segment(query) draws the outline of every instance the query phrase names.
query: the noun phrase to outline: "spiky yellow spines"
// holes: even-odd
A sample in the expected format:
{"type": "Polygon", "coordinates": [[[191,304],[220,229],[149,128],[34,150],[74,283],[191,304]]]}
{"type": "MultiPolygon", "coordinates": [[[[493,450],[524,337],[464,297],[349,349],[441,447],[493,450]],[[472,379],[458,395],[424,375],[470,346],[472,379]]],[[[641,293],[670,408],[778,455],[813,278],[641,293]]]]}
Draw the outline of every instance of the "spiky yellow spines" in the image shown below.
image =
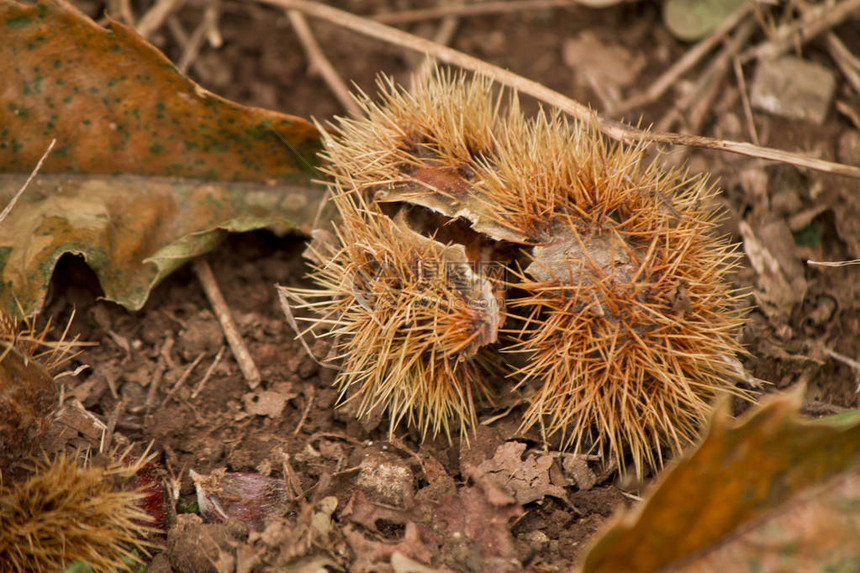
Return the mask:
{"type": "Polygon", "coordinates": [[[151,545],[145,539],[151,518],[138,504],[145,494],[123,489],[122,484],[133,477],[146,460],[129,465],[113,461],[105,465],[88,464],[82,467],[74,457],[60,455],[52,460],[44,460],[36,463],[29,478],[13,484],[2,484],[0,492],[0,572],[58,572],[77,559],[89,562],[97,571],[112,572],[123,571],[136,564],[151,545]]]}
{"type": "Polygon", "coordinates": [[[0,472],[10,464],[30,453],[53,420],[53,415],[59,404],[59,390],[52,375],[57,369],[74,355],[77,344],[75,340],[67,341],[63,335],[59,341],[52,342],[47,339],[50,324],[39,331],[33,321],[16,321],[0,312],[0,472]]]}
{"type": "Polygon", "coordinates": [[[492,85],[489,80],[477,78],[473,81],[440,72],[434,81],[417,85],[410,93],[401,89],[390,80],[380,79],[378,103],[362,96],[358,101],[366,115],[362,118],[341,119],[334,137],[325,136],[325,153],[332,174],[346,189],[379,190],[398,187],[405,183],[420,184],[412,189],[416,191],[443,190],[448,186],[461,187],[457,180],[472,177],[476,159],[493,152],[501,100],[490,97],[492,85]]]}
{"type": "Polygon", "coordinates": [[[343,217],[335,235],[317,245],[320,263],[311,275],[321,289],[293,289],[287,294],[317,313],[313,322],[329,327],[327,334],[334,337],[337,357],[341,362],[338,382],[343,394],[357,401],[359,417],[378,409],[388,409],[392,429],[402,420],[421,429],[422,435],[443,433],[451,437],[451,422],[460,434],[475,420],[473,397],[488,393],[481,376],[482,348],[496,340],[500,314],[491,283],[471,270],[463,246],[442,244],[419,235],[404,225],[368,208],[358,209],[341,195],[335,200],[343,217]]]}
{"type": "Polygon", "coordinates": [[[440,72],[426,84],[407,92],[384,81],[380,104],[361,101],[367,117],[342,120],[326,138],[327,172],[333,177],[332,195],[342,217],[336,248],[319,256],[314,279],[321,288],[300,294],[323,297],[313,306],[338,338],[341,388],[356,390],[363,414],[378,406],[389,407],[392,425],[403,419],[427,432],[475,422],[472,396],[489,385],[480,357],[488,348],[521,354],[510,378],[533,391],[521,428],[540,427],[545,437],[560,433],[564,447],[599,450],[623,466],[628,452],[637,471],[662,464],[661,446],[675,450],[692,440],[715,395],[722,390],[738,393],[733,384],[741,318],[734,293],[726,281],[735,257],[727,241],[714,235],[713,189],[705,180],[645,163],[642,148],[612,145],[593,128],[542,112],[530,120],[521,115],[515,95],[498,95],[486,79],[467,80],[440,72]],[[415,271],[425,263],[456,262],[477,288],[468,292],[415,271]],[[506,318],[508,337],[496,342],[496,327],[506,318]],[[500,264],[506,269],[506,293],[498,292],[500,264]]]}
{"type": "Polygon", "coordinates": [[[593,129],[541,114],[514,138],[506,137],[493,165],[475,191],[499,223],[523,233],[534,245],[526,268],[512,273],[519,295],[508,300],[513,314],[523,317],[514,331],[517,342],[509,349],[526,353],[528,361],[514,373],[524,382],[538,381],[522,427],[540,426],[546,434],[562,433],[563,444],[598,448],[623,463],[622,453],[628,449],[637,472],[661,464],[659,444],[677,451],[693,439],[709,411],[710,400],[721,390],[735,391],[729,358],[742,350],[735,338],[742,323],[735,295],[725,279],[736,258],[727,242],[714,234],[713,188],[702,178],[642,165],[641,148],[610,145],[593,129]]]}

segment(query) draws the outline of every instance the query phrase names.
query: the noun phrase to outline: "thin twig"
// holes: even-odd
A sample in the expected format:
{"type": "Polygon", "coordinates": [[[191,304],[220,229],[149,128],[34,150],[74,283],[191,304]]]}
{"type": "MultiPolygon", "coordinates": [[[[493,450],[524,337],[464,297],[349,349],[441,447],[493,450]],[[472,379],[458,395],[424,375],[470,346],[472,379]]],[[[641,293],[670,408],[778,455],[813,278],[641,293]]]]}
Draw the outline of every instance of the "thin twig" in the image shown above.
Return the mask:
{"type": "Polygon", "coordinates": [[[841,41],[834,33],[829,32],[826,37],[827,44],[830,55],[837,64],[848,82],[849,82],[857,94],[860,95],[860,62],[841,41]]]}
{"type": "MultiPolygon", "coordinates": [[[[148,412],[151,410],[155,403],[155,398],[162,379],[167,368],[163,357],[160,357],[156,365],[155,370],[151,379],[149,388],[147,393],[147,397],[144,404],[144,409],[148,412]]],[[[136,407],[132,409],[132,413],[135,413],[140,407],[136,407]]]]}
{"type": "Polygon", "coordinates": [[[693,133],[699,133],[707,115],[713,108],[713,100],[723,91],[724,79],[731,67],[738,54],[749,41],[755,29],[755,23],[750,20],[741,24],[735,33],[726,43],[725,47],[714,60],[705,73],[711,77],[699,99],[693,101],[689,114],[691,129],[693,133]]]}
{"type": "Polygon", "coordinates": [[[655,101],[659,98],[683,75],[699,62],[704,55],[711,51],[734,27],[750,14],[753,9],[755,2],[748,2],[731,15],[716,29],[706,38],[702,40],[685,53],[679,60],[668,69],[644,92],[619,103],[608,111],[615,115],[619,115],[627,111],[655,101]]]}
{"type": "Polygon", "coordinates": [[[172,34],[174,39],[184,51],[190,38],[187,32],[180,21],[175,14],[168,16],[166,23],[168,30],[172,34]]]}
{"type": "Polygon", "coordinates": [[[656,129],[660,131],[669,130],[675,123],[683,117],[687,117],[688,133],[698,133],[707,111],[711,109],[713,100],[722,86],[722,81],[732,58],[737,52],[739,48],[749,37],[753,30],[753,22],[747,21],[737,32],[735,36],[726,41],[726,45],[711,61],[699,77],[696,83],[674,108],[656,124],[656,129]]]}
{"type": "Polygon", "coordinates": [[[119,400],[119,395],[115,377],[114,375],[107,371],[103,371],[102,374],[110,392],[112,397],[119,400]]]}
{"type": "Polygon", "coordinates": [[[132,9],[130,0],[108,0],[107,5],[107,12],[115,17],[122,22],[129,26],[134,27],[135,25],[135,17],[132,9]]]}
{"type": "Polygon", "coordinates": [[[351,95],[347,86],[325,55],[315,38],[303,14],[295,10],[287,10],[286,12],[308,60],[310,73],[319,75],[327,85],[329,89],[345,110],[357,117],[361,115],[361,109],[351,95]]]}
{"type": "Polygon", "coordinates": [[[52,150],[56,143],[56,139],[52,139],[39,161],[22,186],[12,198],[0,214],[0,223],[2,223],[12,210],[31,182],[35,177],[52,150]]]}
{"type": "Polygon", "coordinates": [[[167,394],[161,403],[161,407],[165,406],[173,396],[182,386],[187,379],[188,379],[195,368],[205,356],[206,352],[201,352],[195,359],[186,369],[181,376],[167,394]]]}
{"type": "Polygon", "coordinates": [[[170,353],[175,342],[172,332],[168,334],[159,350],[159,359],[156,365],[156,368],[151,380],[145,403],[145,408],[148,413],[155,404],[155,398],[161,381],[166,370],[174,367],[170,353]]]}
{"type": "Polygon", "coordinates": [[[121,413],[126,405],[127,401],[126,399],[122,399],[117,402],[108,419],[107,428],[103,436],[102,443],[100,447],[100,451],[109,451],[112,445],[114,439],[117,422],[121,413]]]}
{"type": "Polygon", "coordinates": [[[223,38],[219,26],[222,10],[221,0],[207,0],[207,9],[211,11],[213,17],[211,25],[206,29],[206,38],[211,48],[218,49],[223,45],[223,38]]]}
{"type": "MultiPolygon", "coordinates": [[[[822,352],[831,358],[848,366],[855,371],[855,377],[860,377],[860,363],[856,360],[830,349],[822,344],[813,344],[812,346],[817,348],[822,352]]],[[[854,393],[860,393],[860,385],[859,384],[854,393]]]]}
{"type": "MultiPolygon", "coordinates": [[[[499,13],[506,13],[522,11],[575,6],[581,2],[577,0],[511,0],[507,1],[486,2],[478,4],[462,4],[390,13],[381,13],[372,18],[378,22],[389,24],[403,24],[432,19],[439,19],[449,16],[459,16],[463,17],[499,13]]],[[[616,0],[612,2],[608,2],[604,5],[608,5],[621,3],[626,0],[616,0]]]]}
{"type": "Polygon", "coordinates": [[[260,384],[261,375],[240,334],[227,304],[216,281],[210,265],[203,258],[197,258],[192,261],[192,268],[201,284],[213,310],[221,325],[222,329],[240,368],[252,391],[260,384]]]}
{"type": "Polygon", "coordinates": [[[315,390],[313,386],[308,386],[307,397],[307,404],[306,404],[299,422],[293,432],[294,435],[297,435],[301,430],[308,417],[311,408],[315,399],[315,390]]]}
{"type": "Polygon", "coordinates": [[[212,363],[207,369],[203,377],[191,393],[190,399],[196,399],[213,373],[215,369],[220,362],[226,349],[226,346],[221,346],[212,363]]]}
{"type": "MultiPolygon", "coordinates": [[[[180,48],[185,52],[189,45],[190,38],[176,14],[173,14],[168,17],[166,22],[167,28],[180,48]]],[[[208,60],[196,58],[191,62],[191,67],[204,83],[211,82],[214,76],[214,72],[208,60]]]]}
{"type": "Polygon", "coordinates": [[[496,81],[520,93],[527,94],[556,108],[583,122],[594,123],[599,130],[608,137],[622,143],[649,142],[714,149],[751,157],[787,163],[829,173],[860,178],[860,167],[841,164],[810,157],[806,155],[760,146],[749,143],[672,133],[652,132],[635,128],[627,124],[601,117],[585,106],[541,84],[490,64],[480,59],[388,26],[327,6],[305,0],[258,0],[264,3],[301,11],[313,17],[324,19],[340,26],[385,42],[428,54],[445,63],[457,66],[492,78],[496,81]]]}
{"type": "Polygon", "coordinates": [[[287,493],[291,501],[294,501],[302,495],[302,488],[300,479],[290,463],[290,453],[282,452],[282,466],[284,477],[284,481],[287,493]]]}
{"type": "Polygon", "coordinates": [[[833,267],[831,268],[840,267],[858,265],[860,265],[860,259],[853,259],[855,260],[841,261],[819,261],[807,260],[807,265],[826,267],[833,267]]]}
{"type": "Polygon", "coordinates": [[[186,0],[157,0],[152,6],[139,20],[135,28],[138,34],[144,38],[147,39],[161,27],[169,16],[179,10],[184,4],[186,0]]]}
{"type": "Polygon", "coordinates": [[[836,109],[850,120],[856,129],[860,130],[860,112],[852,107],[848,102],[841,100],[836,100],[835,105],[836,109]]]}
{"type": "Polygon", "coordinates": [[[779,27],[775,32],[772,38],[744,52],[740,57],[741,61],[745,62],[755,59],[768,59],[781,55],[799,43],[805,42],[845,21],[854,11],[860,10],[860,0],[846,0],[837,4],[824,3],[808,11],[804,18],[797,20],[786,26],[779,27]]]}
{"type": "Polygon", "coordinates": [[[214,2],[210,1],[205,8],[201,21],[189,38],[184,50],[176,66],[181,72],[185,73],[197,57],[203,45],[204,41],[210,38],[210,34],[213,29],[217,29],[218,21],[221,15],[220,2],[214,2]]]}
{"type": "Polygon", "coordinates": [[[741,97],[743,112],[751,140],[754,144],[759,145],[760,143],[748,92],[744,74],[739,58],[735,57],[733,61],[733,65],[739,92],[741,97]]]}

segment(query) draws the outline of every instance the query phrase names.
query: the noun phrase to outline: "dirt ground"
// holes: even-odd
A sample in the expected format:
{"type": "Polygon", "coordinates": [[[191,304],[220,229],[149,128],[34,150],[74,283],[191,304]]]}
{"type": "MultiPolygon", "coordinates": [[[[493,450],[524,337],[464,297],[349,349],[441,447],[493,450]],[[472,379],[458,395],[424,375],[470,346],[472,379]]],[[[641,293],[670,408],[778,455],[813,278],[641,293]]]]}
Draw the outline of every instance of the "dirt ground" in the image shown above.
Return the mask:
{"type": "MultiPolygon", "coordinates": [[[[92,273],[79,261],[66,257],[57,269],[47,312],[60,325],[77,309],[73,329],[82,339],[100,343],[77,358],[91,369],[66,383],[65,392],[105,421],[117,410],[116,431],[135,443],[153,442],[161,464],[180,479],[180,507],[189,507],[196,494],[189,471],[204,475],[221,470],[262,474],[288,484],[275,504],[286,516],[277,527],[250,533],[227,524],[206,529],[186,514],[151,565],[151,571],[274,570],[420,571],[415,562],[457,571],[568,570],[589,539],[616,510],[630,504],[644,489],[598,459],[578,459],[579,474],[560,454],[547,453],[529,436],[516,436],[516,412],[480,429],[470,445],[439,440],[422,443],[417,434],[404,429],[389,441],[386,422],[370,428],[335,406],[334,373],[310,361],[282,316],[274,285],[304,285],[303,238],[261,232],[232,237],[206,257],[262,374],[262,385],[251,391],[232,356],[194,273],[184,267],[156,288],[143,311],[134,314],[98,298],[100,290],[92,273]],[[473,469],[496,454],[498,447],[517,438],[529,463],[551,463],[531,486],[544,493],[523,504],[495,497],[497,487],[474,478],[473,469]],[[470,535],[453,540],[447,534],[462,519],[470,535]],[[166,394],[194,364],[176,393],[166,394]],[[216,364],[202,390],[197,387],[211,365],[216,364]],[[154,407],[145,406],[155,382],[154,407]]],[[[751,313],[742,337],[749,354],[743,361],[750,374],[771,383],[764,392],[806,383],[809,412],[818,415],[857,407],[858,370],[841,357],[860,358],[860,303],[855,266],[833,268],[807,265],[806,260],[833,261],[860,258],[856,229],[858,181],[724,153],[693,151],[684,157],[693,171],[710,172],[724,191],[721,198],[729,214],[723,229],[741,243],[746,225],[778,261],[775,273],[761,274],[746,257],[734,280],[747,291],[751,313]]],[[[461,18],[449,45],[521,74],[603,111],[616,88],[623,97],[642,91],[691,47],[665,30],[658,3],[645,0],[598,10],[576,7],[461,18]],[[606,77],[593,84],[581,62],[598,52],[612,54],[606,77]]],[[[191,77],[213,92],[236,101],[323,120],[344,112],[323,82],[309,72],[306,57],[284,13],[250,2],[224,2],[219,28],[224,44],[216,49],[205,43],[190,68],[191,77]]],[[[754,112],[760,144],[860,165],[860,127],[832,105],[822,125],[754,112]]],[[[311,22],[316,37],[341,76],[371,94],[379,71],[403,81],[422,59],[324,23],[311,22]]],[[[733,72],[723,75],[701,118],[693,122],[685,111],[672,130],[697,129],[703,135],[749,140],[743,105],[733,72]]],[[[656,124],[674,110],[708,64],[708,58],[653,103],[626,111],[626,117],[656,124]]],[[[857,111],[859,101],[830,57],[822,40],[804,45],[802,55],[836,76],[836,100],[857,111]]],[[[418,0],[339,0],[333,4],[361,15],[423,7],[418,0]]],[[[175,36],[164,26],[151,40],[176,62],[183,54],[175,36]]],[[[848,22],[834,29],[854,54],[860,53],[860,22],[848,22]]],[[[191,1],[177,13],[188,32],[202,20],[205,3],[191,1]]],[[[406,26],[412,32],[431,37],[440,25],[436,19],[406,26]]],[[[766,34],[756,27],[748,45],[762,41],[766,34]]],[[[102,5],[80,3],[91,14],[100,14],[102,5]]],[[[743,69],[748,83],[756,66],[752,61],[743,69]]]]}

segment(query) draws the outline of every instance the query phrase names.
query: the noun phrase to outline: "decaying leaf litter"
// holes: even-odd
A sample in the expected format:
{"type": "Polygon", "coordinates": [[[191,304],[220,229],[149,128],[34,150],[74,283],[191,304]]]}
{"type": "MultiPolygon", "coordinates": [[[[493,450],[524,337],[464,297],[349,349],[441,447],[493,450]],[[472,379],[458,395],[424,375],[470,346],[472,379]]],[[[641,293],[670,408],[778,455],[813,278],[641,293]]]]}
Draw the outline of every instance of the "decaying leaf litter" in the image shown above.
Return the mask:
{"type": "MultiPolygon", "coordinates": [[[[498,447],[509,441],[516,425],[509,415],[493,425],[492,432],[479,431],[484,438],[459,454],[443,443],[417,446],[408,435],[401,443],[380,444],[386,433],[378,430],[372,447],[356,440],[375,435],[351,420],[348,412],[334,412],[341,419],[332,426],[331,372],[318,368],[305,358],[278,317],[274,299],[259,285],[290,281],[305,272],[299,260],[300,245],[294,245],[289,255],[272,246],[285,244],[271,237],[232,238],[229,261],[210,259],[234,315],[263,374],[264,390],[248,392],[234,373],[232,381],[217,378],[219,369],[235,369],[228,352],[222,357],[194,404],[213,404],[211,409],[184,407],[184,413],[200,425],[201,434],[183,427],[169,408],[183,409],[183,386],[148,421],[144,416],[116,417],[120,432],[133,437],[141,431],[166,443],[166,458],[175,466],[186,465],[204,473],[226,466],[229,470],[274,472],[274,476],[293,473],[305,487],[316,482],[319,475],[330,474],[316,489],[348,492],[358,484],[365,496],[389,495],[374,490],[370,467],[390,467],[407,492],[420,485],[418,507],[424,507],[424,496],[431,496],[431,506],[445,497],[440,492],[459,487],[457,480],[470,477],[474,492],[503,505],[493,506],[500,512],[505,506],[469,467],[470,455],[475,465],[493,459],[498,447]],[[364,479],[354,477],[365,453],[374,446],[384,457],[365,465],[364,479]],[[285,405],[280,418],[260,413],[273,410],[246,406],[272,400],[285,405]],[[283,365],[284,348],[292,349],[295,357],[283,365]],[[337,428],[342,436],[315,435],[337,428]],[[263,397],[266,390],[289,398],[263,397]],[[287,465],[276,450],[290,454],[287,465]],[[222,397],[236,396],[232,405],[222,397]],[[304,421],[296,435],[296,420],[304,421]],[[243,435],[242,428],[254,430],[243,435]]],[[[820,411],[855,405],[853,374],[842,359],[854,356],[848,310],[853,306],[849,269],[821,271],[803,267],[803,259],[842,260],[854,257],[849,226],[851,185],[842,180],[782,166],[763,168],[747,161],[693,154],[693,166],[722,176],[727,202],[743,217],[761,248],[751,253],[753,271],[740,272],[738,283],[756,286],[757,308],[745,333],[745,342],[756,357],[746,363],[754,374],[781,387],[805,380],[810,386],[806,407],[820,411]],[[832,205],[845,203],[847,208],[833,209],[832,205]],[[770,274],[757,274],[760,267],[770,274]]],[[[201,311],[208,306],[199,293],[185,285],[191,277],[185,269],[154,292],[153,299],[139,315],[128,315],[105,303],[92,303],[92,295],[80,287],[86,277],[70,288],[59,285],[50,310],[60,316],[75,302],[91,304],[86,321],[77,325],[83,334],[104,332],[108,340],[86,360],[92,365],[101,353],[112,368],[90,376],[80,394],[93,410],[109,417],[115,410],[110,388],[115,387],[119,396],[146,395],[147,383],[158,376],[165,391],[172,380],[177,382],[201,354],[205,356],[188,378],[187,387],[204,379],[203,371],[219,352],[222,342],[215,318],[201,311]],[[179,300],[184,301],[165,314],[153,306],[161,299],[162,305],[179,300]]],[[[495,557],[522,559],[533,568],[567,564],[576,541],[570,530],[587,535],[610,507],[622,500],[617,488],[609,484],[614,474],[594,461],[586,464],[600,485],[587,491],[573,491],[570,472],[562,480],[550,465],[548,482],[568,490],[567,502],[550,497],[528,505],[505,543],[514,543],[514,552],[495,557]],[[606,506],[599,502],[615,498],[606,506]]],[[[536,62],[524,59],[517,68],[515,54],[504,51],[505,44],[530,41],[536,44],[535,52],[548,53],[549,68],[556,70],[544,83],[600,106],[589,95],[589,81],[572,81],[570,69],[560,63],[559,46],[577,26],[561,27],[569,11],[556,11],[548,14],[472,18],[461,20],[462,28],[455,38],[455,45],[523,71],[529,77],[541,78],[526,69],[536,62]],[[481,24],[501,22],[503,43],[493,37],[481,24]],[[564,70],[567,77],[559,77],[558,70],[564,70]]],[[[432,536],[416,518],[377,515],[342,538],[337,525],[331,530],[302,526],[317,516],[331,516],[324,494],[307,493],[308,503],[299,513],[306,517],[290,529],[293,548],[338,547],[346,556],[360,550],[363,559],[405,568],[403,559],[427,563],[427,553],[420,550],[432,536]]],[[[850,163],[851,118],[850,109],[850,92],[839,93],[823,127],[777,119],[757,110],[754,115],[762,142],[775,147],[811,150],[813,141],[828,143],[820,147],[827,156],[850,163]]],[[[619,44],[629,49],[645,39],[658,16],[655,8],[629,8],[615,12],[587,12],[597,23],[598,37],[608,43],[618,25],[640,31],[619,44]]],[[[349,66],[357,66],[352,41],[372,55],[380,46],[355,40],[330,41],[338,32],[313,23],[322,46],[346,77],[363,77],[349,66]]],[[[736,139],[748,139],[742,128],[744,120],[743,102],[713,102],[711,133],[736,139]]],[[[220,53],[209,49],[210,58],[238,56],[249,40],[240,30],[254,17],[227,13],[220,21],[219,29],[227,38],[232,25],[235,34],[220,53]]],[[[271,56],[264,62],[273,67],[292,65],[294,73],[276,79],[303,77],[282,90],[276,98],[308,90],[302,62],[271,56]]],[[[474,563],[473,550],[483,542],[478,537],[467,536],[466,547],[446,547],[455,565],[474,563]]],[[[259,84],[264,74],[245,82],[229,82],[220,93],[229,95],[259,84]]],[[[382,68],[397,73],[398,65],[382,66],[387,59],[380,56],[377,69],[366,71],[362,85],[371,93],[371,77],[382,68]]],[[[835,70],[824,49],[812,45],[807,56],[835,70]]],[[[693,90],[727,85],[724,75],[692,86],[693,90]]],[[[255,20],[256,25],[278,38],[285,34],[272,23],[255,20]]],[[[300,96],[296,101],[274,106],[302,116],[300,96]]],[[[341,510],[349,499],[340,500],[334,523],[341,524],[352,515],[341,510]]],[[[191,7],[178,13],[193,25],[201,20],[191,7]]],[[[687,49],[662,37],[663,43],[679,55],[687,49]]],[[[59,272],[82,273],[65,259],[59,272]]],[[[311,549],[307,562],[320,563],[325,560],[311,549]]],[[[261,99],[272,98],[271,90],[255,89],[261,99]]],[[[750,251],[749,233],[736,232],[750,251]]],[[[328,97],[317,87],[315,101],[328,97]]],[[[508,523],[512,515],[501,514],[499,523],[508,523]]],[[[336,110],[329,108],[327,114],[312,112],[318,117],[328,117],[336,110]]],[[[338,564],[337,551],[325,558],[338,564]]],[[[837,34],[847,42],[849,37],[836,28],[837,34]]],[[[650,64],[662,72],[659,59],[650,64]]],[[[204,48],[198,59],[203,62],[208,49],[204,48]]],[[[185,397],[197,388],[185,387],[185,397]]],[[[661,101],[652,112],[657,119],[661,101]]]]}

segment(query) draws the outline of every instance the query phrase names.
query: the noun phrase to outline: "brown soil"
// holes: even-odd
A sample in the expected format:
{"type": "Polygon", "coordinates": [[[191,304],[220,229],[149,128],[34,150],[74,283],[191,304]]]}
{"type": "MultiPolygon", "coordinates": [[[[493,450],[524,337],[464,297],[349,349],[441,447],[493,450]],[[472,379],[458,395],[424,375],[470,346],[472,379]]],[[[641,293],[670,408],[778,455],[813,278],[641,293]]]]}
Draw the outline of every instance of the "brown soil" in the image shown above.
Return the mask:
{"type": "MultiPolygon", "coordinates": [[[[619,508],[630,504],[623,492],[641,493],[597,459],[587,463],[597,482],[579,490],[557,464],[549,475],[564,492],[519,506],[493,499],[493,485],[481,482],[469,469],[492,457],[497,446],[515,438],[516,422],[508,419],[480,431],[470,445],[439,440],[422,444],[418,435],[405,429],[389,441],[386,422],[369,428],[335,406],[334,373],[315,364],[296,341],[279,308],[274,284],[299,285],[304,282],[303,238],[263,232],[231,237],[207,258],[262,375],[261,388],[253,393],[228,349],[197,397],[190,396],[225,341],[193,272],[181,268],[156,289],[142,312],[133,313],[98,299],[99,288],[91,272],[78,261],[67,257],[57,269],[47,313],[60,325],[77,309],[73,329],[83,339],[100,343],[77,359],[92,369],[66,385],[90,411],[107,420],[119,400],[124,400],[116,430],[134,442],[153,442],[161,463],[181,479],[181,507],[195,496],[188,469],[204,475],[224,467],[231,472],[254,472],[281,478],[288,461],[300,499],[285,505],[287,518],[280,530],[245,541],[247,532],[221,531],[209,556],[277,564],[307,564],[364,571],[391,571],[394,551],[413,560],[459,571],[491,569],[490,562],[475,558],[476,548],[493,546],[499,569],[567,570],[595,531],[619,508]],[[454,516],[483,520],[486,528],[458,544],[447,538],[454,516]],[[170,400],[166,393],[201,354],[203,358],[170,400]],[[313,516],[332,515],[332,530],[312,529],[313,516]],[[272,417],[253,407],[266,400],[284,408],[272,417]],[[160,380],[153,407],[147,412],[146,400],[154,379],[160,380]],[[338,501],[333,514],[324,507],[330,495],[338,501]],[[383,477],[369,466],[392,469],[383,477]]],[[[857,181],[781,166],[762,166],[753,159],[696,150],[687,158],[693,170],[713,173],[730,214],[724,229],[740,241],[738,225],[744,219],[756,230],[766,221],[788,222],[795,241],[780,246],[799,263],[809,288],[794,302],[762,310],[755,295],[748,299],[753,308],[743,339],[750,355],[744,362],[750,372],[780,389],[805,382],[810,411],[818,413],[857,407],[857,372],[822,353],[821,346],[850,357],[860,356],[859,300],[854,267],[824,268],[801,265],[804,259],[841,260],[860,257],[850,224],[857,181]],[[743,178],[762,173],[769,183],[759,195],[743,178]],[[813,207],[821,210],[802,224],[792,218],[813,207]]],[[[607,46],[621,46],[642,65],[628,93],[644,88],[689,48],[665,31],[657,3],[642,2],[598,10],[571,8],[462,19],[452,45],[602,109],[601,101],[564,58],[565,43],[587,31],[607,46]]],[[[220,29],[225,43],[218,50],[205,45],[189,73],[207,89],[236,101],[325,120],[343,111],[322,82],[308,72],[306,59],[284,14],[252,3],[225,3],[220,29]]],[[[384,72],[402,80],[420,59],[323,23],[312,24],[318,40],[342,77],[372,94],[376,73],[384,72]]],[[[755,114],[762,144],[858,162],[858,151],[838,142],[858,135],[848,119],[832,110],[822,127],[755,114]]],[[[703,128],[704,134],[747,139],[743,112],[733,77],[728,75],[703,128]]],[[[342,0],[335,4],[361,14],[423,6],[422,2],[394,0],[342,0]]],[[[180,564],[189,540],[175,534],[150,570],[192,570],[180,564]]],[[[657,121],[673,106],[674,94],[690,86],[682,84],[654,104],[628,113],[646,124],[657,121]]],[[[738,285],[760,294],[763,278],[746,265],[736,275],[738,285]]],[[[175,60],[182,52],[164,28],[152,40],[175,60]]],[[[191,30],[203,15],[194,1],[180,11],[181,21],[191,30]]],[[[836,69],[819,44],[805,48],[804,57],[836,69]]],[[[414,32],[433,35],[437,21],[408,27],[414,32]]],[[[182,524],[201,536],[200,526],[183,517],[182,524]]],[[[837,70],[839,98],[848,93],[837,70]]],[[[541,445],[522,437],[529,448],[541,445]]]]}

